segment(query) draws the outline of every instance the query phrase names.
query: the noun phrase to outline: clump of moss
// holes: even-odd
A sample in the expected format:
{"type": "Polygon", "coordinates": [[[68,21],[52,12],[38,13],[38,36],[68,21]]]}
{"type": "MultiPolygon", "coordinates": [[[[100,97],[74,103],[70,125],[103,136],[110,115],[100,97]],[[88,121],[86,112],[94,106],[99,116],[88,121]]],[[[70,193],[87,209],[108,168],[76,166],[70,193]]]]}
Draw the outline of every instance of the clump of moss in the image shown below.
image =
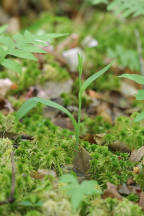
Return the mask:
{"type": "Polygon", "coordinates": [[[88,151],[89,151],[92,158],[90,162],[90,172],[93,178],[97,180],[99,184],[105,187],[107,182],[110,182],[117,185],[123,182],[126,182],[129,177],[132,176],[132,171],[133,163],[128,160],[129,155],[126,153],[122,153],[118,155],[114,154],[113,153],[109,151],[107,146],[99,146],[95,144],[90,144],[86,142],[85,141],[84,145],[88,151]]]}
{"type": "Polygon", "coordinates": [[[143,216],[143,212],[141,208],[138,205],[131,202],[126,199],[123,199],[122,201],[110,198],[108,198],[104,200],[100,199],[96,199],[91,202],[91,205],[88,210],[89,211],[88,216],[95,216],[99,214],[101,216],[109,216],[113,215],[118,216],[124,215],[122,216],[133,216],[137,215],[139,216],[143,216]]]}
{"type": "Polygon", "coordinates": [[[58,191],[51,191],[47,192],[45,196],[46,196],[46,200],[48,200],[44,203],[43,207],[43,211],[45,216],[49,215],[53,216],[57,215],[58,216],[78,216],[78,214],[73,212],[72,210],[70,201],[68,199],[62,192],[58,191]]]}
{"type": "Polygon", "coordinates": [[[111,124],[109,122],[105,121],[103,117],[101,116],[97,116],[93,118],[94,119],[87,117],[85,117],[81,124],[81,135],[88,133],[88,134],[92,134],[103,133],[110,129],[111,128],[111,124]]]}
{"type": "Polygon", "coordinates": [[[130,149],[131,150],[140,148],[144,143],[144,131],[142,123],[136,122],[134,122],[134,116],[131,117],[131,118],[123,116],[116,118],[115,124],[109,131],[109,132],[105,137],[105,141],[107,145],[111,144],[116,141],[119,141],[126,144],[130,149]]]}

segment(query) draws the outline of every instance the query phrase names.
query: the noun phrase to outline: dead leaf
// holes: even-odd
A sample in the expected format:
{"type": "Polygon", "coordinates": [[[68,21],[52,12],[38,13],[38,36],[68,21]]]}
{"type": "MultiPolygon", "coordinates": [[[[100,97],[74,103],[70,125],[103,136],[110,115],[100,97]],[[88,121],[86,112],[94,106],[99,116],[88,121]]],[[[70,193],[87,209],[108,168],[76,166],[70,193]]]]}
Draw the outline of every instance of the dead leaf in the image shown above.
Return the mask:
{"type": "Polygon", "coordinates": [[[139,174],[140,172],[140,168],[138,167],[133,167],[133,173],[135,174],[139,174]]]}
{"type": "Polygon", "coordinates": [[[124,143],[118,140],[117,141],[113,141],[115,142],[109,144],[108,146],[110,150],[114,151],[127,152],[131,152],[130,148],[124,143]]]}
{"type": "Polygon", "coordinates": [[[82,147],[80,147],[80,149],[73,161],[73,165],[74,169],[75,169],[81,172],[82,173],[87,173],[90,167],[90,163],[89,163],[91,159],[91,157],[89,153],[82,147]]]}
{"type": "Polygon", "coordinates": [[[91,134],[86,134],[85,136],[81,137],[79,137],[83,140],[87,141],[92,144],[96,144],[101,145],[104,143],[104,136],[107,134],[103,133],[100,133],[102,134],[93,134],[95,135],[91,134]]]}
{"type": "Polygon", "coordinates": [[[139,162],[144,156],[144,146],[143,146],[137,150],[132,151],[131,155],[129,159],[130,161],[135,162],[139,162]]]}
{"type": "Polygon", "coordinates": [[[129,195],[131,193],[128,187],[124,182],[123,184],[119,186],[119,188],[118,192],[121,194],[125,195],[129,195]]]}
{"type": "Polygon", "coordinates": [[[53,122],[54,124],[61,127],[62,128],[66,128],[73,131],[74,129],[73,125],[70,119],[66,117],[67,118],[61,117],[56,117],[53,122]]]}
{"type": "Polygon", "coordinates": [[[52,170],[40,169],[38,171],[34,171],[31,173],[31,177],[37,179],[43,179],[46,175],[51,176],[55,178],[56,178],[56,174],[55,171],[52,170]]]}
{"type": "Polygon", "coordinates": [[[111,110],[108,104],[104,102],[103,102],[98,106],[97,110],[97,114],[100,116],[101,116],[107,121],[112,124],[112,115],[111,110]]]}
{"type": "Polygon", "coordinates": [[[107,197],[115,198],[119,200],[122,200],[122,196],[118,193],[117,189],[117,185],[116,187],[115,185],[110,183],[109,181],[107,184],[107,189],[105,189],[103,194],[102,197],[104,199],[109,198],[107,197]]]}

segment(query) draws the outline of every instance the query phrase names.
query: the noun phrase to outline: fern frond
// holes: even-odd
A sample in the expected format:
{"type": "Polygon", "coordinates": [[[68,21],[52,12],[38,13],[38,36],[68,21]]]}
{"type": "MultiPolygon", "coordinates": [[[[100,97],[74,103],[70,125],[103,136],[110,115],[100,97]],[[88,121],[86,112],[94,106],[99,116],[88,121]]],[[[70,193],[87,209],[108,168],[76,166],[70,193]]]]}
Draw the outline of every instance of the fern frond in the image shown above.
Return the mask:
{"type": "Polygon", "coordinates": [[[117,14],[121,13],[124,14],[122,15],[126,17],[130,15],[136,16],[143,15],[144,15],[144,0],[114,0],[113,2],[109,4],[108,9],[109,10],[114,10],[117,14]]]}

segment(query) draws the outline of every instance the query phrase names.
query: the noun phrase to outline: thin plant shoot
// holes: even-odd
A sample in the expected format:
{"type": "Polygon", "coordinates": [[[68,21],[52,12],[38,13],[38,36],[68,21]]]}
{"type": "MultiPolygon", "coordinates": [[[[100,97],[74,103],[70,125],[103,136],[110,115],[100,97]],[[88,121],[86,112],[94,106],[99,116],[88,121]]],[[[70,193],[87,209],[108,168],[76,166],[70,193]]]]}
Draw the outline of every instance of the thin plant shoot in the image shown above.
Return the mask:
{"type": "Polygon", "coordinates": [[[86,80],[85,80],[83,84],[82,83],[81,78],[82,74],[83,62],[82,58],[79,54],[78,56],[78,61],[79,83],[78,105],[78,120],[76,121],[73,115],[64,107],[50,100],[37,97],[30,98],[30,99],[25,102],[17,112],[16,115],[16,117],[18,120],[25,116],[27,113],[39,103],[40,103],[47,106],[58,109],[59,110],[66,114],[71,120],[74,127],[75,136],[76,140],[76,150],[78,151],[79,144],[80,126],[81,113],[82,101],[82,96],[84,92],[90,85],[95,80],[102,75],[110,68],[112,64],[111,63],[98,72],[97,72],[91,76],[86,80]]]}

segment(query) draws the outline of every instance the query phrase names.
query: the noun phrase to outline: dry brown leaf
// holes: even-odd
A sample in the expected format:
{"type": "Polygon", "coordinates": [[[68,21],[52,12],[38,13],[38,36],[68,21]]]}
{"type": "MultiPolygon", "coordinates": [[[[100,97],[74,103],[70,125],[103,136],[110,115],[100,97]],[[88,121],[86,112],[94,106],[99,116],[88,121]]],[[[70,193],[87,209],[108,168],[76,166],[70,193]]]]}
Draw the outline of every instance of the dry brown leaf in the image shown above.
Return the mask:
{"type": "Polygon", "coordinates": [[[85,173],[85,175],[88,171],[90,167],[90,163],[89,163],[91,159],[91,157],[89,153],[82,147],[81,147],[79,152],[77,154],[73,161],[73,165],[74,169],[75,169],[81,172],[81,173],[85,173]]]}
{"type": "Polygon", "coordinates": [[[118,193],[117,189],[117,185],[116,187],[115,185],[108,182],[107,185],[107,189],[104,190],[104,194],[102,196],[103,199],[105,199],[109,197],[119,199],[117,200],[122,200],[122,196],[118,193]]]}
{"type": "Polygon", "coordinates": [[[137,150],[132,151],[131,155],[129,159],[130,161],[135,162],[139,162],[144,156],[144,146],[143,146],[137,150]]]}
{"type": "Polygon", "coordinates": [[[93,134],[95,135],[91,134],[86,134],[85,136],[81,137],[80,138],[85,141],[87,141],[92,144],[96,144],[101,145],[104,143],[104,136],[107,134],[103,133],[100,133],[102,134],[93,134]]]}
{"type": "Polygon", "coordinates": [[[124,182],[123,184],[119,186],[119,188],[118,192],[121,194],[125,195],[129,195],[131,193],[128,187],[124,182]]]}
{"type": "Polygon", "coordinates": [[[108,146],[110,150],[114,151],[127,152],[131,152],[131,151],[128,146],[124,143],[118,140],[117,141],[113,141],[115,142],[109,144],[108,146]]]}

